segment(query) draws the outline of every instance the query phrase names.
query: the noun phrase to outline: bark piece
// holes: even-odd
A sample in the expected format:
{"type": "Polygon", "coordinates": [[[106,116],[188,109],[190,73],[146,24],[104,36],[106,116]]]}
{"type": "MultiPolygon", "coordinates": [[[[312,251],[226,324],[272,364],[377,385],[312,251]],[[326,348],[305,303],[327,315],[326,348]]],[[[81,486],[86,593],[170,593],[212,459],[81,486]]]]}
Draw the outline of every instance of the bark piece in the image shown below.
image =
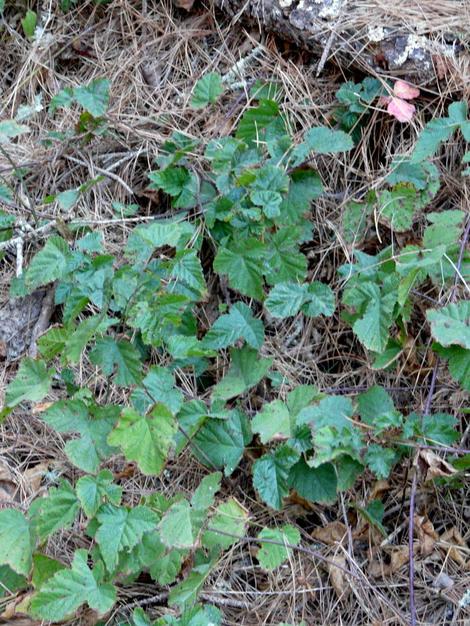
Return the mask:
{"type": "Polygon", "coordinates": [[[440,2],[397,0],[393,3],[377,2],[362,0],[214,0],[215,6],[225,11],[235,19],[248,18],[258,23],[261,27],[320,55],[327,45],[331,45],[331,55],[356,64],[382,71],[387,70],[390,74],[412,77],[415,82],[423,83],[435,80],[438,73],[442,74],[443,59],[449,72],[453,72],[459,56],[469,57],[455,32],[462,36],[469,33],[469,9],[465,1],[444,0],[440,2]],[[331,36],[333,31],[337,34],[332,41],[331,36]]]}

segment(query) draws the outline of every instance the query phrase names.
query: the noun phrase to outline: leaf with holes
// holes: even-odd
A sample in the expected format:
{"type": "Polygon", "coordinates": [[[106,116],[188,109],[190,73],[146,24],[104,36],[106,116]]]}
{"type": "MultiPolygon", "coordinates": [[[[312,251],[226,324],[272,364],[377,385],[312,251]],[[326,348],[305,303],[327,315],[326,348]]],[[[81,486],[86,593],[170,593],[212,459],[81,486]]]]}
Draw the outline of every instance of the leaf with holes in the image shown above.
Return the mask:
{"type": "Polygon", "coordinates": [[[456,303],[452,303],[440,309],[435,310],[431,309],[427,311],[426,316],[431,325],[431,331],[433,336],[442,346],[447,347],[453,345],[457,345],[468,350],[470,349],[470,300],[456,303]]]}

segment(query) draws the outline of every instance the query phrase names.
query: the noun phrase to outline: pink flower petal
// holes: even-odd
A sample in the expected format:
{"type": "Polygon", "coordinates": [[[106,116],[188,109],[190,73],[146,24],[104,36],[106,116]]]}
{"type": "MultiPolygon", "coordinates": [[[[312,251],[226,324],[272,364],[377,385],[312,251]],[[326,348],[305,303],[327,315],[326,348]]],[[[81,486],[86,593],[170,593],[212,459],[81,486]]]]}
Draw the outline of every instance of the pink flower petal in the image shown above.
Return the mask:
{"type": "Polygon", "coordinates": [[[415,112],[415,107],[414,105],[394,96],[390,101],[387,107],[388,113],[396,118],[399,122],[408,122],[412,119],[415,112]]]}
{"type": "Polygon", "coordinates": [[[393,91],[395,96],[406,100],[410,100],[416,98],[420,95],[420,91],[418,88],[414,87],[408,83],[403,81],[399,80],[395,82],[393,91]]]}
{"type": "Polygon", "coordinates": [[[379,107],[387,105],[390,101],[391,100],[391,96],[380,96],[378,100],[378,105],[379,107]]]}

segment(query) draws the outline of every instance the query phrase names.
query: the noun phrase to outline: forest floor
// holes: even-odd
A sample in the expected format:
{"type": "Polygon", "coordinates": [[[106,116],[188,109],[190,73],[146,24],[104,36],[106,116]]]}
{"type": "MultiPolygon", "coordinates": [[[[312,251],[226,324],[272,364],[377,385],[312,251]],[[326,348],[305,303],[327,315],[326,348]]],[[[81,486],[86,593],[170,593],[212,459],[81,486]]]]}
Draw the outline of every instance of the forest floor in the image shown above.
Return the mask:
{"type": "MultiPolygon", "coordinates": [[[[47,195],[74,188],[99,175],[105,177],[74,206],[74,215],[103,233],[107,250],[118,257],[131,228],[169,210],[168,202],[148,188],[147,175],[162,144],[175,129],[207,140],[231,133],[250,102],[246,86],[230,88],[209,113],[192,109],[189,103],[194,83],[209,70],[225,76],[256,48],[257,52],[242,70],[242,81],[274,81],[282,86],[282,106],[299,132],[331,120],[337,103],[335,93],[346,80],[361,81],[365,74],[353,66],[343,67],[329,61],[317,78],[315,57],[256,29],[233,28],[227,17],[196,5],[190,14],[158,0],[142,3],[116,0],[107,5],[79,4],[65,14],[44,8],[44,38],[29,43],[15,23],[1,32],[0,112],[10,118],[22,104],[41,96],[44,106],[62,88],[84,85],[97,76],[110,79],[110,104],[106,118],[113,131],[84,145],[71,140],[45,142],[46,135],[70,129],[69,113],[61,111],[52,116],[41,110],[29,123],[32,132],[15,144],[10,158],[31,168],[28,180],[41,214],[58,216],[41,201],[47,195]],[[129,218],[116,217],[115,202],[139,204],[138,214],[129,218]]],[[[269,574],[259,566],[249,542],[239,542],[225,554],[205,585],[201,598],[221,608],[225,624],[252,626],[286,624],[409,624],[409,515],[413,473],[412,460],[397,466],[388,480],[378,480],[366,472],[333,504],[314,504],[292,495],[279,513],[262,504],[247,476],[253,460],[248,449],[238,469],[224,485],[224,496],[234,495],[249,512],[252,526],[292,523],[323,561],[310,552],[294,551],[286,565],[269,574]],[[378,497],[384,503],[383,535],[356,510],[378,497]]],[[[428,400],[434,362],[421,335],[422,315],[411,321],[409,345],[394,366],[383,372],[372,368],[366,351],[338,315],[327,318],[283,320],[264,342],[263,356],[272,357],[287,389],[297,384],[313,384],[320,390],[352,397],[378,383],[386,388],[402,412],[422,411],[428,400]]],[[[470,586],[469,484],[464,480],[457,485],[419,482],[415,496],[414,599],[419,624],[469,624],[470,612],[461,601],[470,586]]],[[[376,108],[363,126],[355,159],[318,160],[318,168],[327,192],[312,208],[313,240],[305,247],[311,279],[326,281],[338,294],[342,285],[336,269],[351,258],[352,244],[343,238],[342,210],[358,191],[382,180],[391,154],[409,149],[414,126],[403,125],[376,108]]],[[[17,410],[1,425],[0,472],[0,505],[26,509],[34,498],[46,492],[51,472],[74,481],[79,474],[64,455],[63,438],[41,422],[38,411],[17,410]]],[[[146,477],[120,457],[114,464],[127,503],[136,504],[143,494],[157,487],[170,496],[178,491],[190,495],[206,471],[187,449],[157,478],[146,477]]],[[[469,209],[469,185],[456,175],[464,148],[458,140],[449,145],[441,162],[442,183],[432,207],[469,209]]],[[[432,411],[462,416],[460,448],[469,448],[467,395],[441,366],[437,371],[437,384],[432,395],[432,411]]],[[[131,606],[143,606],[154,619],[168,610],[151,580],[139,579],[127,588],[107,623],[126,623],[131,606]]],[[[435,85],[422,88],[422,108],[428,116],[442,114],[450,102],[461,97],[435,85]]],[[[48,547],[50,554],[66,562],[81,540],[75,527],[58,533],[48,547]]],[[[6,254],[0,266],[0,304],[5,305],[17,265],[16,255],[6,254]]],[[[0,623],[24,626],[40,622],[11,613],[11,596],[0,600],[0,623]]],[[[371,229],[361,249],[372,255],[391,238],[386,228],[371,229]]],[[[180,385],[189,396],[205,398],[192,377],[180,374],[180,385]]],[[[93,364],[84,361],[76,370],[80,380],[98,382],[93,364]]],[[[16,361],[0,365],[0,386],[6,386],[16,373],[16,361]]],[[[261,384],[243,403],[253,414],[266,390],[261,384]]],[[[95,624],[86,611],[67,624],[95,624]]],[[[25,267],[37,248],[32,242],[23,249],[25,267]]],[[[416,293],[416,303],[436,298],[435,291],[416,293]]],[[[108,389],[109,400],[122,399],[122,389],[108,389]]],[[[419,223],[414,231],[405,234],[411,244],[423,228],[419,223]]],[[[10,164],[0,157],[0,169],[10,164]]],[[[206,315],[215,317],[208,303],[206,315]]],[[[217,291],[219,302],[227,295],[217,291]]],[[[55,312],[50,324],[59,320],[55,312]]]]}

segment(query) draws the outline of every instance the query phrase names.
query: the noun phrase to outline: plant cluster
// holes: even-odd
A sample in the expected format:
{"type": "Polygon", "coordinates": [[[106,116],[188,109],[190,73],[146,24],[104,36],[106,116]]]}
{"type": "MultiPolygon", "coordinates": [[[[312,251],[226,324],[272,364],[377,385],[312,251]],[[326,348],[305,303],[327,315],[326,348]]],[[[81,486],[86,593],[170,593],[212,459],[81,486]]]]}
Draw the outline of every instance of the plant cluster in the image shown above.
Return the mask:
{"type": "MultiPolygon", "coordinates": [[[[256,104],[243,113],[235,133],[206,143],[175,131],[163,146],[148,186],[170,199],[172,216],[137,226],[128,237],[122,259],[109,254],[100,233],[70,222],[66,237],[52,234],[11,288],[18,297],[54,283],[56,305],[61,307],[61,323],[50,328],[38,341],[39,358],[24,358],[6,392],[3,418],[24,402],[40,403],[50,395],[61,398],[47,404],[40,418],[56,432],[65,434],[65,455],[82,474],[74,485],[64,479],[34,501],[28,511],[0,510],[0,558],[2,578],[10,589],[32,587],[27,611],[36,618],[60,622],[86,604],[103,616],[115,605],[119,588],[133,581],[145,570],[160,587],[169,588],[168,604],[182,610],[179,618],[168,616],[153,624],[221,624],[218,608],[197,604],[197,596],[221,555],[246,536],[251,515],[234,497],[216,498],[223,480],[237,470],[248,446],[256,451],[251,467],[253,488],[265,505],[278,510],[292,490],[310,502],[332,502],[366,470],[379,479],[388,477],[394,465],[420,443],[450,448],[458,437],[456,418],[444,413],[402,414],[385,389],[377,385],[351,399],[303,384],[283,393],[272,359],[262,353],[266,334],[275,332],[277,321],[293,316],[328,317],[338,312],[367,352],[374,369],[389,369],[407,347],[410,321],[415,311],[414,289],[427,282],[443,293],[469,274],[469,260],[459,244],[467,215],[457,209],[422,214],[439,189],[439,171],[432,161],[441,144],[458,132],[470,141],[470,123],[465,102],[451,103],[447,116],[428,122],[409,156],[398,158],[382,185],[347,205],[342,224],[345,241],[354,244],[350,262],[339,268],[343,286],[340,301],[328,283],[308,280],[308,260],[302,249],[312,239],[311,206],[325,192],[315,159],[334,159],[354,149],[355,120],[381,92],[367,82],[355,92],[351,85],[340,88],[337,118],[348,131],[322,126],[311,128],[298,140],[287,115],[281,112],[271,85],[253,87],[256,104]],[[142,474],[157,477],[186,447],[209,470],[190,499],[153,492],[132,508],[123,502],[121,488],[107,465],[117,454],[136,464],[142,474]],[[386,246],[374,257],[358,248],[372,221],[400,234],[411,229],[417,218],[427,222],[422,239],[412,244],[386,246]],[[70,568],[45,554],[46,541],[58,531],[71,526],[82,519],[85,548],[76,551],[70,568]],[[126,402],[115,404],[97,400],[91,388],[78,385],[74,368],[86,357],[108,383],[121,389],[126,402]],[[208,328],[197,314],[210,296],[207,278],[214,272],[220,286],[232,294],[208,328]],[[190,371],[211,401],[188,397],[176,383],[178,371],[190,371]],[[265,379],[269,394],[261,409],[248,413],[242,400],[265,379]],[[230,363],[223,376],[214,380],[214,363],[222,354],[230,363]],[[192,563],[191,573],[180,576],[187,561],[192,563]]],[[[470,391],[470,301],[452,301],[427,308],[426,318],[434,352],[447,361],[452,377],[470,391]]],[[[80,136],[106,132],[105,114],[109,99],[109,83],[98,79],[87,86],[60,92],[51,103],[52,114],[60,107],[82,107],[80,136]]],[[[296,527],[264,528],[251,539],[259,544],[258,562],[269,571],[282,564],[301,539],[296,527]]],[[[220,76],[210,73],[195,85],[193,107],[212,106],[224,91],[220,76]]],[[[17,120],[0,122],[1,145],[29,129],[17,120]]],[[[68,211],[91,183],[49,198],[68,211]]],[[[1,215],[2,240],[12,237],[13,219],[6,214],[1,215]]],[[[133,626],[150,625],[142,609],[134,611],[133,626]]],[[[131,214],[139,208],[132,205],[117,208],[131,214]]],[[[0,192],[12,198],[6,182],[0,192]]]]}

